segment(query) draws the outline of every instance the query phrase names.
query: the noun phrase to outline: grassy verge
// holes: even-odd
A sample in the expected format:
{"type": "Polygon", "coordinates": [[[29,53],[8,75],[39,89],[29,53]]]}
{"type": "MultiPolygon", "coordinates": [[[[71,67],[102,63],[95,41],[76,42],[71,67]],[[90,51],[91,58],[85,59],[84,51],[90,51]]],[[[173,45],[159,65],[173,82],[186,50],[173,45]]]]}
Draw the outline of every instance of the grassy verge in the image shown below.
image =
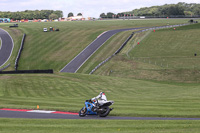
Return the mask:
{"type": "Polygon", "coordinates": [[[79,70],[78,72],[81,73],[87,73],[87,74],[91,72],[98,64],[105,60],[117,51],[120,47],[130,35],[133,31],[125,31],[127,32],[122,32],[115,35],[110,39],[95,53],[90,58],[79,70]]]}
{"type": "Polygon", "coordinates": [[[96,72],[96,74],[105,75],[109,75],[121,77],[135,78],[138,79],[163,80],[179,82],[199,82],[200,77],[199,76],[200,64],[200,60],[198,51],[200,50],[198,42],[200,41],[197,35],[199,31],[199,24],[196,24],[188,26],[180,27],[175,30],[173,28],[167,29],[159,30],[155,32],[151,32],[147,37],[141,40],[137,37],[145,36],[145,33],[141,33],[135,36],[130,42],[124,49],[119,56],[116,57],[96,72]],[[141,41],[139,45],[134,45],[139,41],[141,41]],[[193,56],[196,52],[197,56],[193,56]],[[112,73],[109,72],[112,70],[112,73]]]}
{"type": "Polygon", "coordinates": [[[154,64],[156,60],[157,61],[157,65],[159,65],[163,62],[163,67],[167,68],[187,68],[191,69],[195,66],[196,68],[200,68],[200,62],[199,56],[194,57],[194,53],[198,53],[199,49],[200,51],[199,45],[198,41],[199,43],[200,40],[197,35],[200,30],[200,24],[195,24],[195,25],[176,28],[176,30],[170,29],[159,30],[154,33],[151,34],[146,38],[136,47],[131,51],[129,55],[134,58],[147,59],[154,64]],[[196,27],[195,29],[192,27],[196,27]],[[159,38],[161,39],[156,39],[159,38]],[[168,63],[168,67],[167,66],[168,63]]]}
{"type": "MultiPolygon", "coordinates": [[[[114,29],[129,28],[137,27],[156,26],[171,24],[185,23],[189,20],[185,19],[181,20],[164,19],[162,20],[141,20],[109,21],[90,21],[74,22],[70,22],[34,23],[19,23],[19,28],[22,32],[27,34],[26,41],[25,39],[25,44],[19,64],[19,69],[55,69],[53,70],[58,71],[61,69],[69,62],[88,45],[95,40],[98,35],[105,31],[114,29]],[[48,28],[51,27],[58,28],[61,30],[58,32],[50,32],[44,33],[43,30],[44,27],[48,28]]],[[[0,27],[4,27],[9,25],[0,25],[0,27]]]]}
{"type": "Polygon", "coordinates": [[[49,132],[58,133],[62,132],[69,133],[74,132],[91,133],[95,132],[96,133],[104,133],[102,132],[113,133],[120,132],[125,133],[132,132],[136,133],[159,132],[167,133],[176,132],[180,132],[182,133],[187,132],[198,133],[200,130],[200,121],[142,121],[144,120],[139,121],[119,120],[39,120],[19,119],[0,119],[0,129],[1,133],[11,133],[14,131],[17,133],[51,133],[49,132]]]}
{"type": "Polygon", "coordinates": [[[37,105],[40,105],[40,109],[55,110],[69,111],[78,112],[84,104],[84,101],[98,95],[100,91],[104,91],[106,93],[109,100],[114,100],[115,104],[112,106],[115,108],[110,115],[119,116],[144,116],[149,117],[153,116],[158,117],[200,117],[199,106],[199,99],[200,101],[199,92],[199,84],[195,84],[161,83],[146,81],[139,80],[118,78],[110,77],[99,76],[91,75],[93,76],[78,74],[56,74],[52,75],[0,75],[0,108],[19,108],[36,109],[37,105]]]}

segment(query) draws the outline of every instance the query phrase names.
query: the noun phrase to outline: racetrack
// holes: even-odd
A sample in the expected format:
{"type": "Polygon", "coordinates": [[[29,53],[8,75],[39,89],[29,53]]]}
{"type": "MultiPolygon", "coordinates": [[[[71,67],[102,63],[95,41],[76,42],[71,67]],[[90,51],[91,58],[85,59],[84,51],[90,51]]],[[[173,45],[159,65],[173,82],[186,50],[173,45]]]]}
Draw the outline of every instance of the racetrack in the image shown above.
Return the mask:
{"type": "Polygon", "coordinates": [[[64,113],[66,112],[50,113],[54,111],[37,111],[39,110],[27,112],[28,111],[11,111],[0,109],[0,118],[19,118],[36,119],[97,119],[102,120],[100,119],[106,120],[104,119],[111,120],[200,120],[200,118],[171,118],[153,117],[119,117],[115,116],[99,117],[95,115],[92,115],[83,117],[79,117],[79,115],[75,113],[74,114],[70,114],[69,112],[64,113]]]}
{"type": "Polygon", "coordinates": [[[95,40],[89,45],[80,53],[70,62],[59,72],[73,73],[76,73],[79,69],[92,55],[93,54],[110,38],[114,35],[119,32],[131,30],[133,30],[142,29],[146,27],[139,27],[141,28],[136,28],[122,29],[112,30],[105,32],[95,40]]]}
{"type": "MultiPolygon", "coordinates": [[[[107,40],[117,33],[124,31],[132,30],[145,29],[144,31],[148,30],[149,28],[151,29],[155,28],[156,29],[166,28],[182,26],[187,25],[189,24],[181,24],[179,25],[164,26],[154,27],[142,27],[134,28],[122,29],[112,30],[105,32],[102,34],[95,40],[90,44],[81,52],[64,67],[60,72],[72,73],[76,73],[83,64],[98,50],[107,40]]],[[[137,32],[143,32],[143,30],[141,30],[137,32]]]]}
{"type": "Polygon", "coordinates": [[[0,35],[2,46],[1,44],[0,51],[0,67],[4,65],[9,59],[12,53],[12,52],[14,45],[13,41],[11,37],[8,32],[7,32],[4,30],[0,28],[0,35]]]}

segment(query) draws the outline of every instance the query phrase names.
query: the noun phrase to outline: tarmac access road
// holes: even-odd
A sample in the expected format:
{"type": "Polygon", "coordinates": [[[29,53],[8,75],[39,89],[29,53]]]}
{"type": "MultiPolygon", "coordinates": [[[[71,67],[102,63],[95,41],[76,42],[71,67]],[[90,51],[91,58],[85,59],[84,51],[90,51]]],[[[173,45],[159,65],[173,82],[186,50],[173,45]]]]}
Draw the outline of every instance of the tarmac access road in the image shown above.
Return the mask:
{"type": "Polygon", "coordinates": [[[0,37],[1,41],[0,52],[0,67],[4,65],[9,59],[12,53],[14,45],[13,40],[7,31],[4,30],[0,28],[0,37]]]}
{"type": "Polygon", "coordinates": [[[142,29],[147,27],[138,27],[140,28],[136,28],[122,29],[112,30],[105,32],[90,44],[81,52],[70,62],[61,70],[60,71],[60,72],[71,73],[76,73],[83,64],[98,50],[107,40],[117,33],[124,31],[133,30],[142,29]]]}
{"type": "Polygon", "coordinates": [[[35,112],[28,112],[12,111],[0,110],[0,118],[17,118],[34,119],[87,119],[110,120],[200,120],[200,118],[171,118],[153,117],[125,117],[109,116],[109,115],[106,117],[99,117],[95,115],[86,116],[84,117],[80,117],[77,115],[65,114],[61,114],[57,113],[57,114],[50,113],[46,113],[42,112],[43,113],[35,112]]]}

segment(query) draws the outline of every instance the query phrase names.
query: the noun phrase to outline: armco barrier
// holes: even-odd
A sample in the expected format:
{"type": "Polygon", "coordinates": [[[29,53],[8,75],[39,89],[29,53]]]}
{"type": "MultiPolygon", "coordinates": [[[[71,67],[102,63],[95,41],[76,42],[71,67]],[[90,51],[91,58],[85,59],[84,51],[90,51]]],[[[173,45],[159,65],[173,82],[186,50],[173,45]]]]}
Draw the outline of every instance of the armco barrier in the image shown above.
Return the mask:
{"type": "Polygon", "coordinates": [[[97,69],[108,61],[114,56],[119,53],[131,38],[133,37],[134,33],[138,33],[147,31],[151,30],[160,29],[169,28],[182,26],[189,25],[189,22],[188,24],[184,24],[172,25],[168,26],[170,25],[167,26],[153,27],[146,29],[138,31],[132,33],[128,38],[116,52],[111,56],[102,62],[93,69],[89,74],[93,74],[97,69]]]}
{"type": "Polygon", "coordinates": [[[16,72],[18,68],[18,64],[21,54],[21,53],[23,49],[25,39],[26,35],[25,33],[22,38],[21,45],[17,56],[15,62],[15,68],[16,72]]]}
{"type": "Polygon", "coordinates": [[[113,57],[120,52],[123,48],[133,36],[134,34],[134,32],[133,32],[122,45],[115,53],[102,62],[93,69],[89,74],[91,74],[95,72],[98,68],[107,62],[113,57]]]}
{"type": "Polygon", "coordinates": [[[41,73],[45,73],[52,74],[53,72],[53,70],[51,69],[47,70],[24,70],[10,71],[0,71],[0,74],[34,74],[39,73],[37,74],[41,73]]]}
{"type": "Polygon", "coordinates": [[[115,53],[116,54],[118,54],[124,47],[133,36],[135,34],[134,31],[122,45],[115,53]]]}

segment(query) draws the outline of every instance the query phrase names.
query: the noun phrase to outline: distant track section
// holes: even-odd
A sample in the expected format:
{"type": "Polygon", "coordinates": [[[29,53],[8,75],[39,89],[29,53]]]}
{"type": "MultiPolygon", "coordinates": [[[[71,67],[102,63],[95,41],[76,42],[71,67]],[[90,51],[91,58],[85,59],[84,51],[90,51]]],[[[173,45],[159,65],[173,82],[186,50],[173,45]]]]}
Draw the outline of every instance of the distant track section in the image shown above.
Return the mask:
{"type": "Polygon", "coordinates": [[[4,65],[9,59],[12,53],[12,52],[14,45],[13,41],[11,37],[8,32],[0,28],[0,37],[1,41],[0,54],[0,67],[4,65]]]}
{"type": "Polygon", "coordinates": [[[95,40],[90,44],[81,52],[70,62],[61,70],[60,71],[60,72],[71,73],[76,73],[83,64],[98,50],[107,40],[117,33],[124,31],[133,30],[142,29],[147,27],[138,27],[140,28],[136,28],[122,29],[112,30],[105,32],[102,34],[95,40]]]}

